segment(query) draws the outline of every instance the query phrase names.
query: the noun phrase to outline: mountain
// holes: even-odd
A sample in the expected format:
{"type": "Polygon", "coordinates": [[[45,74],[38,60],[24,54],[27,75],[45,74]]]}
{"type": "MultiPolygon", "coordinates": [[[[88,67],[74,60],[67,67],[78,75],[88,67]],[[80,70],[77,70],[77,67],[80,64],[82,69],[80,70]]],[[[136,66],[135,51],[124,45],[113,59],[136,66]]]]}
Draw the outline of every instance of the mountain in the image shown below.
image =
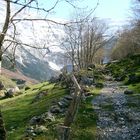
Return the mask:
{"type": "MultiPolygon", "coordinates": [[[[22,43],[16,47],[16,57],[15,55],[16,60],[17,70],[27,76],[35,79],[40,81],[44,81],[49,79],[51,77],[59,74],[60,72],[59,71],[60,69],[63,65],[61,57],[58,53],[62,51],[59,47],[61,43],[61,41],[64,35],[64,30],[63,32],[62,26],[48,22],[42,21],[22,21],[20,22],[15,22],[16,28],[16,36],[15,38],[18,43],[22,43]],[[34,49],[31,47],[36,47],[40,49],[34,49]],[[22,45],[24,44],[28,44],[30,46],[22,45]],[[59,56],[54,56],[54,55],[58,55],[59,56]],[[50,58],[52,59],[47,59],[50,58]]],[[[11,64],[8,58],[7,57],[11,56],[15,46],[14,45],[16,44],[12,44],[7,50],[4,54],[4,58],[2,63],[3,67],[11,70],[11,64]]],[[[31,12],[26,11],[22,11],[17,17],[18,18],[39,18],[39,16],[37,13],[30,11],[31,12]]],[[[5,12],[5,2],[0,1],[0,32],[1,30],[4,22],[5,12]]],[[[9,28],[6,38],[12,40],[11,36],[13,36],[14,29],[12,25],[9,28]]],[[[17,7],[13,7],[14,5],[12,7],[11,15],[18,9],[17,7]]],[[[10,43],[4,42],[3,46],[6,48],[9,44],[10,43]]]]}
{"type": "Polygon", "coordinates": [[[7,69],[3,68],[2,69],[2,75],[7,77],[11,79],[15,79],[20,80],[28,82],[26,83],[35,84],[39,82],[39,81],[36,80],[28,77],[24,75],[19,71],[13,72],[7,69]]]}
{"type": "MultiPolygon", "coordinates": [[[[19,48],[18,51],[20,51],[16,53],[16,69],[23,74],[28,77],[30,77],[37,80],[42,81],[44,81],[50,79],[51,77],[59,74],[59,71],[54,69],[54,68],[51,67],[48,61],[41,59],[38,58],[34,55],[30,53],[27,49],[23,48],[19,48]]],[[[3,62],[2,61],[2,65],[3,67],[8,69],[12,70],[14,69],[10,66],[12,66],[12,62],[11,64],[6,57],[5,55],[3,62]]]]}

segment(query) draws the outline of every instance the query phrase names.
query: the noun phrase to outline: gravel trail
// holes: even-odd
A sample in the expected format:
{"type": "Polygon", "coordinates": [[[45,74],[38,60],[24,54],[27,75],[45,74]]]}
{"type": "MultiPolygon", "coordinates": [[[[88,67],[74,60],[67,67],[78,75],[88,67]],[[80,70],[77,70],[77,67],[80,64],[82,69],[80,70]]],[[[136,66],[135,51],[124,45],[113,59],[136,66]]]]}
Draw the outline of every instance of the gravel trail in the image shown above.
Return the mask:
{"type": "Polygon", "coordinates": [[[94,109],[97,114],[98,118],[97,123],[97,140],[140,140],[140,97],[137,93],[137,95],[125,95],[123,92],[124,89],[119,88],[119,83],[115,82],[107,81],[104,88],[102,90],[100,95],[93,99],[92,103],[94,109]]]}

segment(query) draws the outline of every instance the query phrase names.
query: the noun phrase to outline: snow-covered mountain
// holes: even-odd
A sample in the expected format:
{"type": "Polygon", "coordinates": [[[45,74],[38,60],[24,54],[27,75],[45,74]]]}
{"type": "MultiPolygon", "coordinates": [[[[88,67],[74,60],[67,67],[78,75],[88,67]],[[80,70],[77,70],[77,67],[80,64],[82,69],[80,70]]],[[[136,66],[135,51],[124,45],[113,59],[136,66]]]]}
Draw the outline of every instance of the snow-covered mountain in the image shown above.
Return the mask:
{"type": "MultiPolygon", "coordinates": [[[[59,24],[55,24],[54,22],[48,21],[39,20],[35,21],[16,21],[14,22],[16,26],[16,30],[15,29],[12,24],[10,25],[6,38],[11,40],[13,36],[14,31],[16,31],[16,40],[20,45],[17,46],[16,51],[16,58],[17,68],[24,74],[30,77],[34,78],[38,80],[46,80],[58,73],[59,69],[61,69],[64,65],[69,64],[69,60],[65,58],[64,51],[60,48],[62,48],[62,41],[65,36],[64,29],[63,31],[63,26],[59,24]],[[40,49],[34,49],[31,47],[36,47],[40,49]],[[24,44],[28,44],[28,46],[26,45],[24,44]]],[[[24,19],[25,18],[31,18],[33,19],[40,18],[40,13],[34,11],[34,12],[30,10],[26,10],[19,14],[16,18],[24,19]]],[[[5,14],[5,1],[0,1],[0,32],[1,30],[4,22],[5,14]]],[[[8,55],[12,53],[14,48],[15,44],[12,44],[8,49],[5,55],[8,55]]],[[[14,5],[10,6],[12,7],[11,15],[20,7],[14,7],[14,5]]],[[[51,19],[53,20],[57,22],[57,21],[62,23],[64,21],[60,19],[51,19]]],[[[4,45],[6,48],[9,44],[7,41],[4,45]]],[[[5,64],[5,68],[9,65],[5,64]]]]}
{"type": "MultiPolygon", "coordinates": [[[[31,77],[38,80],[48,80],[50,77],[58,74],[60,70],[64,63],[61,61],[65,61],[61,58],[61,54],[63,53],[62,49],[60,49],[61,41],[65,34],[64,33],[63,28],[61,25],[55,24],[51,22],[41,21],[21,21],[19,22],[15,22],[16,28],[16,41],[21,44],[16,47],[16,57],[17,69],[27,76],[31,77]],[[39,49],[35,49],[31,47],[36,47],[39,49]],[[22,44],[27,44],[30,46],[24,45],[22,44]]],[[[1,30],[4,22],[5,12],[5,8],[4,2],[1,1],[0,4],[0,32],[1,30]]],[[[27,11],[23,11],[18,17],[23,18],[40,18],[38,14],[36,13],[32,13],[30,10],[29,14],[27,11]]],[[[4,55],[4,56],[9,55],[11,55],[14,50],[15,44],[12,44],[7,50],[4,55]]],[[[12,25],[10,27],[7,34],[6,39],[12,39],[11,36],[13,36],[14,29],[12,25]]],[[[6,60],[8,60],[5,56],[5,64],[3,63],[5,67],[9,67],[10,69],[10,63],[6,60]]],[[[9,45],[7,41],[6,43],[4,43],[5,48],[9,45]]],[[[12,8],[12,14],[15,10],[15,7],[12,8]]]]}

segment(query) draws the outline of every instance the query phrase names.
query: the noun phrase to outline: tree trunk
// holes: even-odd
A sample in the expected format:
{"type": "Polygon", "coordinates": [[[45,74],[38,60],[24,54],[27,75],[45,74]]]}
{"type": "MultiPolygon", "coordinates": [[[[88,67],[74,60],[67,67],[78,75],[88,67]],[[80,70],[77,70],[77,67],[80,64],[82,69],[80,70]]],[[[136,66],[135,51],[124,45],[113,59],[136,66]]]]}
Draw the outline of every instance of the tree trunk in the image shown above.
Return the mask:
{"type": "Polygon", "coordinates": [[[0,76],[2,73],[2,50],[0,48],[0,76]]]}
{"type": "Polygon", "coordinates": [[[6,136],[6,131],[3,120],[1,110],[0,112],[0,140],[6,140],[7,139],[6,136]]]}
{"type": "Polygon", "coordinates": [[[0,34],[0,73],[1,75],[1,71],[2,67],[1,69],[2,59],[2,49],[4,38],[5,38],[5,34],[6,34],[9,27],[10,19],[10,0],[6,0],[6,7],[7,5],[6,10],[6,16],[3,27],[2,32],[0,34]]]}

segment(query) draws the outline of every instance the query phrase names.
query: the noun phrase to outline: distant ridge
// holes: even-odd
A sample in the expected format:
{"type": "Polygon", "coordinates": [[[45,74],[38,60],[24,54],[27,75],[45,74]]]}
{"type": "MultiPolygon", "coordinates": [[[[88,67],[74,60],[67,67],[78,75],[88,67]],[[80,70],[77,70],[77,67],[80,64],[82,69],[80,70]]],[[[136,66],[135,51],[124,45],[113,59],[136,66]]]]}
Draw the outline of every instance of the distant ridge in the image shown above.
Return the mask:
{"type": "Polygon", "coordinates": [[[35,84],[40,82],[36,80],[28,77],[24,75],[20,72],[18,71],[14,72],[4,68],[2,68],[2,75],[3,75],[9,78],[14,79],[19,79],[24,80],[29,83],[31,84],[35,84]]]}

